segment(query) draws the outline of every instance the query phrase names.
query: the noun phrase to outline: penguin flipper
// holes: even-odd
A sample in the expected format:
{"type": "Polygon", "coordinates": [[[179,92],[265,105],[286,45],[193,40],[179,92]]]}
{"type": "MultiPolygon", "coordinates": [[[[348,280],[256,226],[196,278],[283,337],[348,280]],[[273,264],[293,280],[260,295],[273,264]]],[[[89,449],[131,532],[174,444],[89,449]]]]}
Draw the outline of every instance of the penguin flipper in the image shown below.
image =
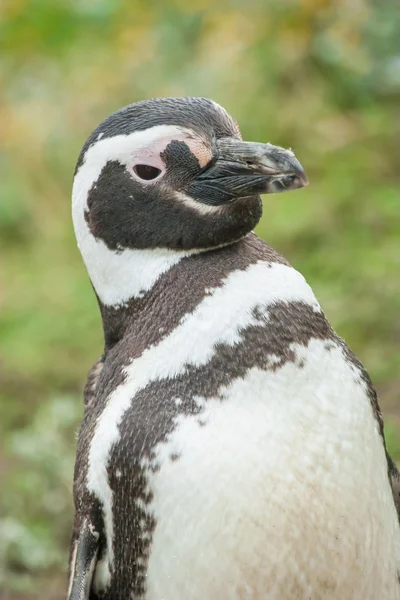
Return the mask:
{"type": "Polygon", "coordinates": [[[84,404],[85,410],[90,408],[94,405],[96,398],[96,392],[100,377],[104,364],[104,355],[101,358],[97,360],[90,370],[88,374],[87,380],[84,391],[84,404]]]}
{"type": "Polygon", "coordinates": [[[69,586],[67,596],[67,600],[88,600],[90,595],[91,586],[96,564],[99,547],[99,533],[96,532],[93,526],[86,518],[81,527],[74,545],[71,555],[69,586]]]}

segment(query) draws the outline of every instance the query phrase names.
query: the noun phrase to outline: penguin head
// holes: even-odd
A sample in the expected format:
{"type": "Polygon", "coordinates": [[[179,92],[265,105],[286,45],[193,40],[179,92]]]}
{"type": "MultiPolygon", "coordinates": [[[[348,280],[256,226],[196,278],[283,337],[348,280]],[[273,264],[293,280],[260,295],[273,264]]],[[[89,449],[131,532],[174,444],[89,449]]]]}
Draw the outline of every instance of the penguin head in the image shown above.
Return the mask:
{"type": "Polygon", "coordinates": [[[238,126],[223,108],[211,100],[203,98],[159,98],[136,103],[121,109],[104,120],[89,137],[81,152],[76,169],[73,194],[73,216],[79,243],[82,236],[91,235],[111,250],[163,248],[173,250],[208,249],[236,241],[252,230],[261,216],[260,194],[294,189],[306,185],[307,181],[304,171],[292,152],[272,145],[242,141],[238,126]]]}
{"type": "Polygon", "coordinates": [[[238,126],[222,107],[211,100],[203,98],[159,98],[136,103],[121,109],[104,120],[88,138],[78,159],[73,186],[73,220],[78,244],[98,299],[103,306],[122,306],[132,298],[142,297],[162,273],[188,255],[232,243],[247,235],[259,221],[262,212],[260,194],[295,189],[308,184],[304,171],[292,152],[272,145],[242,141],[238,126]]]}

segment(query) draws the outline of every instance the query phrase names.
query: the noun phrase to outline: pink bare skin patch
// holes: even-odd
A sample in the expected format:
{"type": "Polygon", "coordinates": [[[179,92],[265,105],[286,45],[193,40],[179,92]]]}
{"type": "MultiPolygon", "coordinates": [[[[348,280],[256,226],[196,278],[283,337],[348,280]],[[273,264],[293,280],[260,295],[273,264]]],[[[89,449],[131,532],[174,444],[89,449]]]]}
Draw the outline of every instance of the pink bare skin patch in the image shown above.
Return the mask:
{"type": "MultiPolygon", "coordinates": [[[[201,168],[208,164],[212,158],[212,151],[206,143],[193,132],[189,131],[185,131],[180,128],[176,128],[176,133],[161,136],[157,139],[151,141],[151,145],[138,148],[134,150],[131,157],[133,169],[137,165],[146,165],[159,170],[160,172],[156,178],[161,178],[165,172],[166,167],[161,155],[172,141],[181,141],[187,144],[191,151],[196,157],[201,168]]],[[[133,174],[137,177],[134,170],[133,174]]]]}

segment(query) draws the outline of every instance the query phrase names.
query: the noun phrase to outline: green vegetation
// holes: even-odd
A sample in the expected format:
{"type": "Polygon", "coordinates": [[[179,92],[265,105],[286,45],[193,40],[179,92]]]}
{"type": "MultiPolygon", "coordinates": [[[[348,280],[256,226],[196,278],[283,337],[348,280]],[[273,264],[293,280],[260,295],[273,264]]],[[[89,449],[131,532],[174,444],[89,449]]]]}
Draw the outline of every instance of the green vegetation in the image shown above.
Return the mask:
{"type": "Polygon", "coordinates": [[[397,0],[347,2],[343,0],[252,0],[140,2],[136,0],[29,0],[3,0],[0,9],[0,125],[2,144],[0,159],[0,250],[3,261],[0,273],[0,595],[31,593],[40,598],[62,598],[72,514],[71,487],[76,432],[82,412],[82,391],[87,371],[103,349],[97,304],[75,244],[70,215],[70,189],[75,162],[84,140],[101,119],[124,104],[156,95],[208,95],[226,107],[238,119],[245,139],[266,141],[293,148],[307,171],[311,186],[295,193],[265,197],[264,216],[257,232],[291,261],[309,280],[335,329],[342,335],[367,367],[379,391],[387,426],[388,445],[395,459],[400,459],[400,281],[399,190],[400,10],[397,0]]]}

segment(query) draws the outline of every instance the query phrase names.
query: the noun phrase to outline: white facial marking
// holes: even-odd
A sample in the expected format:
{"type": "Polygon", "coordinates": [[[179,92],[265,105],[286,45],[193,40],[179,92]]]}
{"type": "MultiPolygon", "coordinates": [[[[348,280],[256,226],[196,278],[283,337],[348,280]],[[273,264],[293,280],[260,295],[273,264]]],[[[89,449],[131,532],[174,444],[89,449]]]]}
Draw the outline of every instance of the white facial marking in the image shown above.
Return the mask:
{"type": "Polygon", "coordinates": [[[300,273],[289,267],[280,264],[259,262],[242,271],[235,271],[229,274],[221,287],[213,289],[192,313],[186,315],[177,328],[157,345],[148,348],[126,368],[126,380],[110,396],[103,412],[98,421],[89,452],[89,464],[87,480],[88,489],[102,502],[108,548],[108,554],[96,571],[100,580],[105,583],[108,579],[108,562],[112,567],[113,561],[112,545],[114,540],[113,517],[113,497],[107,475],[107,466],[112,448],[120,439],[119,426],[136,393],[152,381],[165,378],[172,378],[183,372],[187,365],[200,366],[206,364],[214,354],[216,344],[223,343],[233,345],[241,340],[240,330],[258,321],[251,313],[255,307],[267,311],[270,305],[278,301],[301,301],[311,305],[316,312],[321,311],[312,291],[300,273]]]}
{"type": "Polygon", "coordinates": [[[224,212],[230,209],[229,205],[214,205],[206,204],[202,202],[198,202],[191,197],[181,192],[176,192],[174,196],[175,200],[187,207],[195,213],[202,215],[213,215],[215,216],[224,212]]]}
{"type": "Polygon", "coordinates": [[[212,152],[207,143],[191,130],[183,128],[174,127],[175,131],[164,135],[161,135],[149,145],[144,147],[141,146],[135,149],[131,156],[132,163],[138,163],[143,162],[161,168],[166,165],[161,157],[168,144],[172,141],[184,142],[189,147],[191,151],[196,157],[201,167],[204,167],[212,158],[212,152]]]}
{"type": "Polygon", "coordinates": [[[105,165],[110,161],[117,161],[128,168],[132,167],[134,157],[143,156],[147,148],[153,156],[155,148],[164,148],[173,139],[184,140],[190,147],[198,152],[201,160],[205,153],[200,152],[203,143],[191,130],[176,126],[156,126],[143,131],[102,139],[101,133],[94,144],[85,153],[84,160],[74,179],[72,199],[72,213],[78,245],[93,285],[101,301],[106,305],[120,305],[126,302],[129,298],[138,296],[152,287],[160,275],[176,264],[184,257],[196,251],[178,252],[166,249],[133,250],[127,249],[117,252],[110,250],[103,241],[94,238],[86,222],[84,214],[87,209],[87,201],[89,192],[98,179],[105,165]]]}
{"type": "Polygon", "coordinates": [[[355,372],[337,345],[327,352],[324,341],[314,339],[305,347],[293,343],[292,349],[304,363],[302,370],[290,361],[276,371],[265,371],[254,368],[221,391],[225,400],[209,399],[200,417],[208,420],[205,427],[197,426],[198,415],[180,416],[169,439],[155,448],[159,471],[147,475],[153,500],[149,508],[157,523],[153,536],[147,575],[147,600],[197,600],[225,598],[232,600],[291,600],[296,599],[357,600],[400,599],[397,573],[400,557],[400,531],[388,478],[384,447],[364,384],[355,384],[355,372]],[[179,461],[171,462],[170,453],[179,455],[179,461]]]}

